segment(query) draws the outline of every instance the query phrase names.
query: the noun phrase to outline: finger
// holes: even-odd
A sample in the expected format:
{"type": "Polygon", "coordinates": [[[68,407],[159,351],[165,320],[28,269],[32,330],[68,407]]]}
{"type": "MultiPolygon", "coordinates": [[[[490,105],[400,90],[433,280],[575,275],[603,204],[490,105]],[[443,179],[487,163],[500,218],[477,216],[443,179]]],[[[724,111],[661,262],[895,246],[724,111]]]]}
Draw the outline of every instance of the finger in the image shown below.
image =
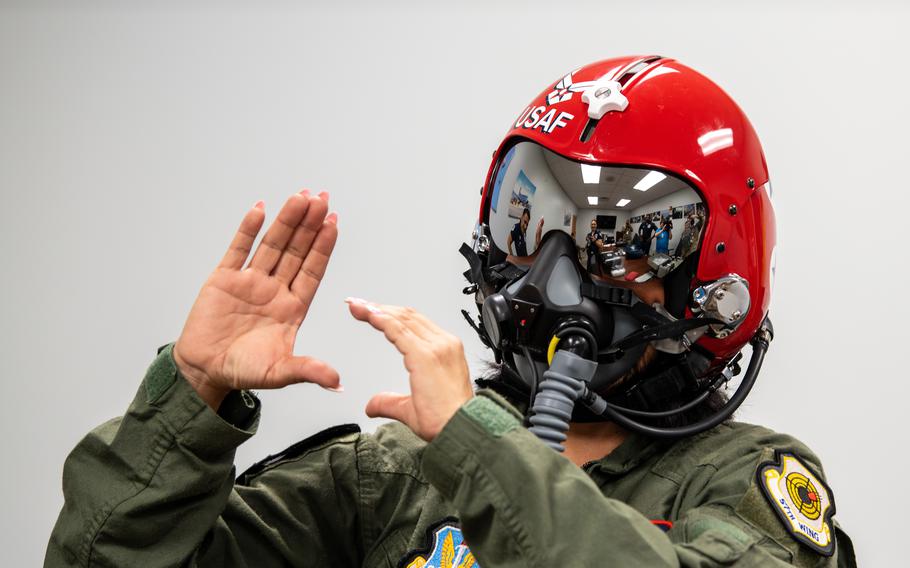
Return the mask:
{"type": "Polygon", "coordinates": [[[301,222],[295,230],[279,260],[274,272],[275,276],[281,281],[288,285],[293,280],[310,250],[311,246],[325,219],[328,206],[326,201],[318,197],[310,197],[309,206],[301,222]]]}
{"type": "Polygon", "coordinates": [[[296,274],[293,278],[290,288],[293,293],[307,306],[311,303],[314,296],[324,275],[337,240],[338,233],[337,222],[337,214],[333,213],[326,216],[314,238],[311,245],[296,274]]]}
{"type": "Polygon", "coordinates": [[[345,301],[351,304],[363,304],[373,306],[381,312],[398,319],[411,331],[424,340],[430,341],[439,336],[445,332],[422,314],[416,310],[410,307],[406,307],[373,303],[359,298],[347,298],[345,301]]]}
{"type": "Polygon", "coordinates": [[[415,423],[415,411],[411,400],[411,396],[398,393],[384,392],[376,395],[371,398],[366,406],[365,413],[372,418],[380,417],[393,419],[410,426],[415,423]]]}
{"type": "Polygon", "coordinates": [[[267,273],[271,273],[296,228],[304,216],[309,206],[309,199],[298,193],[290,196],[265,234],[248,267],[267,273]]]}
{"type": "Polygon", "coordinates": [[[406,308],[406,316],[420,326],[428,334],[434,336],[438,336],[446,334],[446,332],[426,316],[422,313],[411,308],[406,308]]]}
{"type": "Polygon", "coordinates": [[[217,267],[237,270],[241,269],[249,254],[253,244],[263,224],[265,216],[264,211],[264,203],[259,200],[245,215],[226,253],[217,267]]]}
{"type": "MultiPolygon", "coordinates": [[[[437,334],[424,322],[429,322],[431,327],[433,324],[424,318],[414,308],[389,305],[376,304],[359,298],[349,298],[345,301],[353,305],[366,305],[368,313],[371,309],[375,309],[389,317],[395,318],[401,322],[401,324],[411,332],[424,341],[432,341],[437,334]]],[[[358,314],[361,312],[358,308],[358,314]]]]}
{"type": "Polygon", "coordinates": [[[348,303],[351,314],[358,320],[367,322],[375,329],[384,333],[385,337],[396,347],[401,354],[406,356],[410,353],[418,352],[425,341],[408,328],[402,321],[380,310],[377,306],[352,300],[348,303]]]}
{"type": "Polygon", "coordinates": [[[432,322],[422,314],[416,310],[410,307],[406,307],[386,305],[378,305],[378,308],[384,312],[388,313],[402,321],[410,330],[420,337],[426,340],[432,340],[440,334],[441,330],[432,322]]]}
{"type": "Polygon", "coordinates": [[[328,389],[340,389],[340,378],[338,372],[325,362],[311,357],[303,356],[289,356],[277,362],[266,372],[265,379],[268,383],[267,388],[280,388],[294,383],[307,382],[318,384],[328,389]]]}

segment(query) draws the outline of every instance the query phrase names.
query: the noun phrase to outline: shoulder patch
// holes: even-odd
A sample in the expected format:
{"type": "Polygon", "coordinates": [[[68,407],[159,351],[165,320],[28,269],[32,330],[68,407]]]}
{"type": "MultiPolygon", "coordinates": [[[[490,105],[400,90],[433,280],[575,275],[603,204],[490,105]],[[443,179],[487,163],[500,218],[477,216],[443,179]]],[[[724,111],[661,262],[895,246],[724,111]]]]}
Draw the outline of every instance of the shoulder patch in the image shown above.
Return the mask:
{"type": "Polygon", "coordinates": [[[464,541],[458,519],[452,517],[448,517],[427,528],[426,547],[407,553],[398,564],[398,568],[481,568],[464,541]]]}
{"type": "Polygon", "coordinates": [[[326,429],[294,444],[279,453],[270,455],[251,466],[236,479],[236,483],[240,485],[246,485],[252,478],[266,470],[267,468],[280,462],[298,457],[308,450],[334,439],[353,433],[357,433],[361,431],[357,424],[343,424],[326,429]]]}
{"type": "Polygon", "coordinates": [[[783,525],[797,541],[825,556],[832,556],[835,549],[835,542],[831,519],[835,512],[835,505],[832,492],[822,479],[792,453],[776,452],[774,461],[766,462],[760,465],[757,472],[758,484],[783,525]]]}

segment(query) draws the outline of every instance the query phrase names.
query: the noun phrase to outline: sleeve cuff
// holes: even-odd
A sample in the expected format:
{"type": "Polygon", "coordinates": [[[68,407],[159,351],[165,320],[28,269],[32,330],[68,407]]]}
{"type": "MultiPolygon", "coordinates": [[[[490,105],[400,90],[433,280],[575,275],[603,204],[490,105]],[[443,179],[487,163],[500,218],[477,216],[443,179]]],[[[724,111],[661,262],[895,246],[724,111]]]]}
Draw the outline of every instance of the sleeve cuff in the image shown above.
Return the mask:
{"type": "Polygon", "coordinates": [[[483,390],[461,407],[424,451],[422,459],[422,467],[425,477],[448,499],[452,499],[462,475],[476,464],[476,456],[483,452],[484,447],[510,432],[521,428],[521,415],[499,395],[491,391],[483,390]]]}
{"type": "Polygon", "coordinates": [[[173,343],[162,348],[147,372],[143,384],[146,404],[188,448],[201,456],[216,456],[233,450],[256,433],[260,412],[260,402],[250,391],[233,391],[226,397],[217,414],[201,399],[189,383],[179,372],[173,357],[173,343]]]}

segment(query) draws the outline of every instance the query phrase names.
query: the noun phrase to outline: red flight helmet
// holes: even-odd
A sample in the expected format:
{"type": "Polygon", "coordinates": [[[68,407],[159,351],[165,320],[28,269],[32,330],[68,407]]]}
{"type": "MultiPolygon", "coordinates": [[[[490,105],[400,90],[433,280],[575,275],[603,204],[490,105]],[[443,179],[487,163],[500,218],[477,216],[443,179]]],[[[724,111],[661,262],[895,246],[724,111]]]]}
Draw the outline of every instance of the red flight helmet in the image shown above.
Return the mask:
{"type": "MultiPolygon", "coordinates": [[[[658,56],[629,56],[600,61],[574,70],[547,87],[518,115],[495,154],[484,185],[474,244],[472,269],[466,273],[481,309],[481,338],[501,357],[520,352],[539,360],[552,359],[559,327],[573,309],[596,337],[602,369],[621,351],[636,352],[613,371],[608,383],[630,373],[630,359],[638,359],[648,344],[671,357],[696,351],[703,359],[686,390],[695,398],[720,385],[714,378],[733,368],[743,346],[761,338],[763,355],[772,332],[767,319],[773,278],[776,236],[768,169],[759,139],[741,108],[714,82],[676,60],[658,56]],[[548,297],[539,282],[531,296],[521,293],[519,282],[545,255],[544,247],[554,234],[562,234],[566,251],[574,240],[582,296],[612,307],[625,303],[635,317],[618,314],[599,330],[596,317],[584,308],[565,308],[575,300],[550,283],[548,297]],[[554,319],[534,321],[533,307],[539,304],[539,312],[558,312],[554,319]]],[[[742,380],[747,394],[759,368],[742,380]]],[[[735,408],[746,395],[738,392],[730,399],[735,408]]]]}

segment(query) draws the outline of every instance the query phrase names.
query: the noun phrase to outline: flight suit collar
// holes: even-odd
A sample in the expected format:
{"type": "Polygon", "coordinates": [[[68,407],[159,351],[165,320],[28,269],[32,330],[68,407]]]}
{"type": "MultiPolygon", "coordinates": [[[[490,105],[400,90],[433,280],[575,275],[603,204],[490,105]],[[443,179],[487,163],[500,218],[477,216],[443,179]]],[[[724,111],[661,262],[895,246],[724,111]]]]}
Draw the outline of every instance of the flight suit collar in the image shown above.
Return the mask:
{"type": "Polygon", "coordinates": [[[624,474],[657,454],[666,447],[667,442],[648,437],[631,431],[626,439],[615,449],[611,453],[597,461],[588,464],[587,470],[595,469],[605,474],[624,474]]]}

